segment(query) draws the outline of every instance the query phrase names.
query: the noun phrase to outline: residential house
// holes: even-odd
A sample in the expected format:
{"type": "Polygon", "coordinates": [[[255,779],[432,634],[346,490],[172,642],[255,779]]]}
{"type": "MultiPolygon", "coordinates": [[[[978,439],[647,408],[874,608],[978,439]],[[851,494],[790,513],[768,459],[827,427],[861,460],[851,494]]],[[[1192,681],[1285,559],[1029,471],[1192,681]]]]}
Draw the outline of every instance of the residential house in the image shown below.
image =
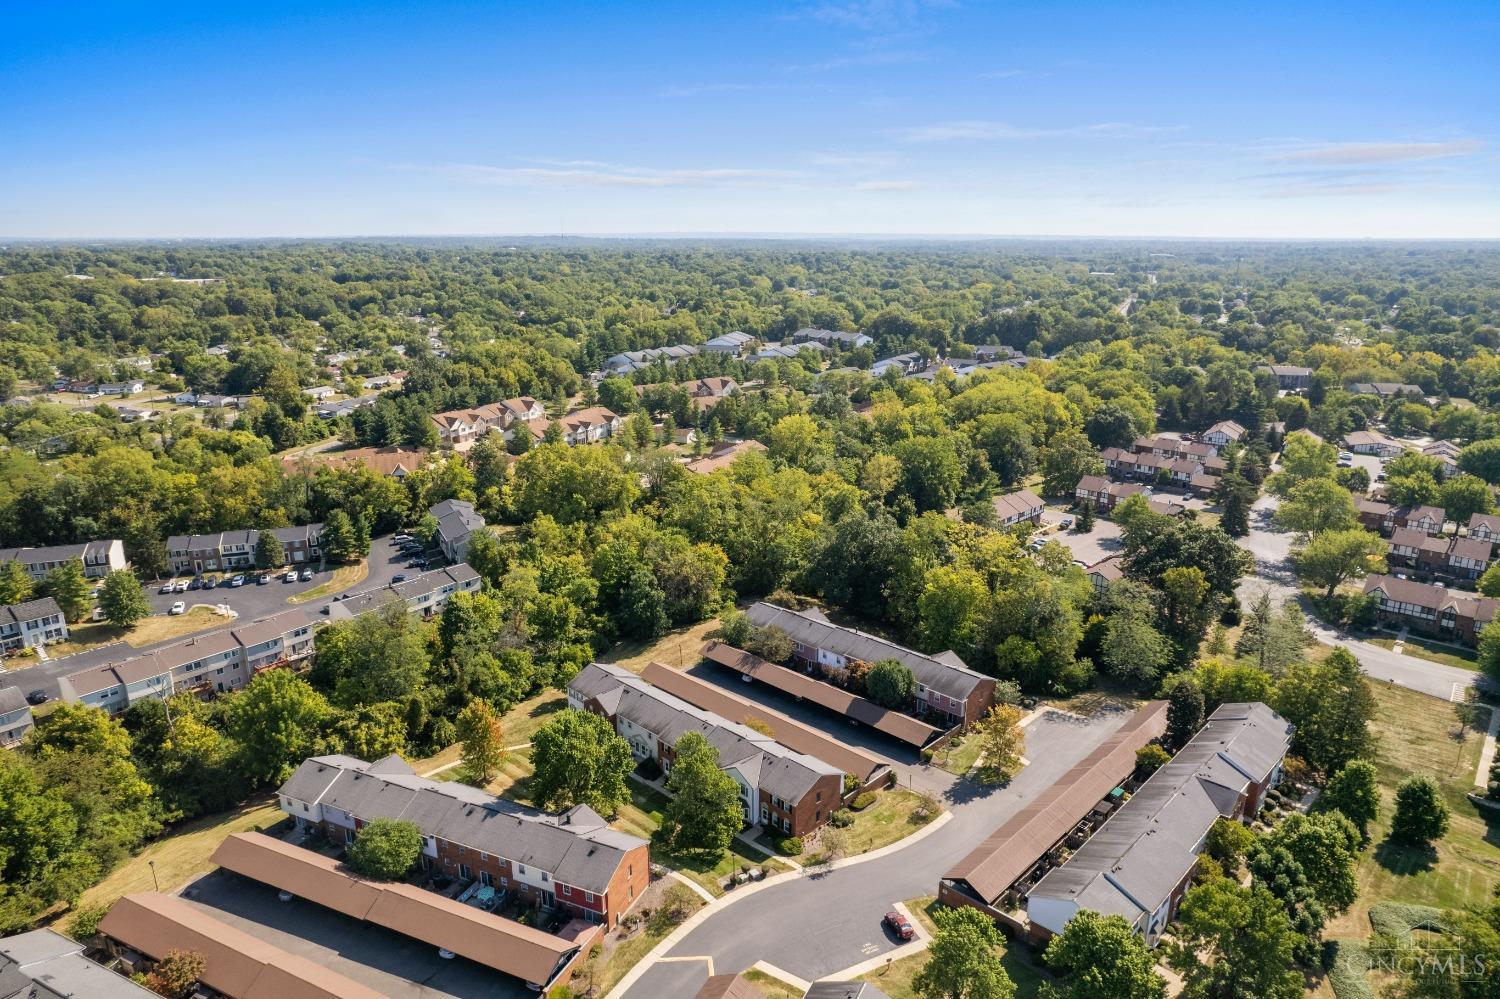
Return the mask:
{"type": "Polygon", "coordinates": [[[792,749],[747,726],[699,708],[651,684],[624,667],[597,663],[585,667],[567,686],[569,707],[604,717],[630,746],[636,760],[652,760],[665,774],[670,774],[677,741],[688,732],[700,733],[716,751],[720,767],[739,784],[742,816],[748,825],[766,827],[783,836],[804,836],[821,827],[841,804],[844,772],[838,767],[792,749]]]}
{"type": "Polygon", "coordinates": [[[909,352],[874,361],[869,370],[870,376],[876,378],[882,377],[887,371],[893,370],[900,375],[912,374],[922,369],[925,365],[922,355],[916,352],[909,352]]]}
{"type": "Polygon", "coordinates": [[[1383,458],[1395,457],[1405,450],[1404,446],[1384,434],[1377,431],[1362,430],[1350,432],[1343,437],[1344,446],[1354,453],[1374,455],[1383,458]]]}
{"type": "Polygon", "coordinates": [[[472,503],[450,498],[429,508],[429,514],[436,519],[438,524],[437,539],[446,558],[451,562],[462,562],[466,556],[469,544],[474,534],[485,529],[486,521],[475,509],[472,503]]]}
{"type": "Polygon", "coordinates": [[[797,343],[766,344],[755,355],[756,360],[766,360],[795,359],[804,351],[810,350],[826,354],[830,349],[822,343],[815,341],[806,341],[797,343]]]}
{"type": "Polygon", "coordinates": [[[683,467],[696,474],[710,474],[723,468],[728,468],[741,456],[748,453],[766,453],[767,447],[754,439],[738,442],[721,444],[707,455],[703,457],[687,461],[683,467]]]}
{"type": "Polygon", "coordinates": [[[374,406],[378,401],[378,395],[369,395],[332,402],[325,402],[317,406],[315,410],[320,419],[329,420],[347,416],[360,409],[374,406]]]}
{"type": "Polygon", "coordinates": [[[1395,529],[1395,509],[1389,504],[1362,496],[1355,496],[1354,501],[1355,509],[1361,526],[1368,530],[1388,535],[1395,529]]]}
{"type": "Polygon", "coordinates": [[[410,613],[419,613],[426,619],[440,614],[454,593],[472,593],[481,589],[482,583],[477,573],[465,562],[444,568],[432,570],[403,581],[361,591],[331,602],[323,611],[332,621],[348,620],[365,613],[378,611],[394,602],[403,603],[410,613]]]}
{"type": "Polygon", "coordinates": [[[1075,489],[1075,500],[1078,505],[1090,505],[1100,513],[1109,514],[1118,503],[1131,496],[1145,493],[1146,489],[1143,485],[1132,483],[1115,483],[1096,475],[1086,475],[1081,477],[1075,489]]]}
{"type": "Polygon", "coordinates": [[[1445,479],[1458,473],[1458,458],[1461,451],[1461,446],[1450,440],[1439,440],[1425,446],[1421,450],[1421,454],[1439,461],[1440,467],[1439,477],[1445,479]]]}
{"type": "Polygon", "coordinates": [[[1202,435],[1202,441],[1218,449],[1221,449],[1244,438],[1248,432],[1244,427],[1232,420],[1217,422],[1202,435]]]}
{"type": "Polygon", "coordinates": [[[1476,514],[1471,515],[1468,525],[1468,537],[1488,542],[1492,544],[1500,543],[1500,515],[1476,514]]]}
{"type": "Polygon", "coordinates": [[[1389,575],[1370,575],[1365,580],[1364,593],[1375,595],[1377,616],[1382,621],[1398,627],[1404,626],[1427,635],[1450,641],[1460,641],[1472,646],[1477,644],[1479,632],[1493,619],[1500,601],[1447,589],[1443,586],[1402,579],[1389,575]]]}
{"type": "Polygon", "coordinates": [[[1409,527],[1396,527],[1387,543],[1388,551],[1388,564],[1394,569],[1400,569],[1425,578],[1430,578],[1444,574],[1447,564],[1449,544],[1447,538],[1435,537],[1420,529],[1409,527]]]}
{"type": "Polygon", "coordinates": [[[421,865],[463,880],[472,880],[535,906],[560,910],[612,929],[647,888],[650,876],[647,841],[615,830],[594,811],[583,804],[556,815],[527,808],[456,781],[437,781],[417,776],[405,761],[393,755],[372,763],[345,755],[308,758],[278,790],[278,806],[302,828],[318,828],[334,842],[349,842],[363,825],[378,818],[412,821],[423,833],[421,865]]]}
{"type": "MultiPolygon", "coordinates": [[[[571,446],[577,446],[599,442],[610,438],[624,427],[624,419],[605,407],[595,406],[566,415],[557,421],[562,426],[564,442],[571,446]]],[[[527,425],[536,440],[543,440],[552,422],[543,417],[532,421],[527,425]]]]}
{"type": "Polygon", "coordinates": [[[532,397],[517,397],[478,407],[435,414],[431,419],[437,425],[440,441],[444,446],[461,451],[467,450],[475,441],[491,432],[501,432],[507,440],[512,439],[516,425],[545,418],[545,407],[532,397]]]}
{"type": "Polygon", "coordinates": [[[1213,494],[1219,483],[1218,471],[1226,466],[1222,459],[1214,458],[1198,459],[1167,456],[1156,452],[1128,452],[1120,448],[1108,448],[1100,453],[1108,474],[1117,479],[1131,480],[1173,487],[1202,496],[1213,494]]]}
{"type": "Polygon", "coordinates": [[[33,712],[22,691],[16,687],[0,688],[0,748],[10,748],[20,744],[27,734],[34,726],[33,712]]]}
{"type": "Polygon", "coordinates": [[[144,391],[146,385],[139,379],[115,383],[102,383],[97,386],[97,394],[110,395],[130,395],[144,391]]]}
{"type": "Polygon", "coordinates": [[[101,578],[113,571],[128,568],[122,540],[107,540],[49,546],[38,548],[14,548],[0,549],[0,562],[19,561],[33,579],[40,580],[50,571],[75,560],[82,562],[84,575],[89,578],[101,578]]]}
{"type": "Polygon", "coordinates": [[[697,345],[683,345],[628,351],[613,355],[605,360],[604,365],[605,372],[609,374],[628,374],[648,368],[657,363],[671,365],[698,355],[701,351],[697,345]]]}
{"type": "Polygon", "coordinates": [[[318,386],[302,389],[302,393],[316,402],[322,402],[337,394],[337,390],[333,387],[328,385],[320,385],[318,386]]]}
{"type": "Polygon", "coordinates": [[[1396,508],[1391,515],[1395,526],[1399,527],[1419,529],[1429,534],[1442,534],[1446,523],[1446,514],[1443,508],[1425,505],[1396,508]]]}
{"type": "Polygon", "coordinates": [[[373,447],[287,456],[283,461],[289,470],[298,470],[308,474],[317,467],[340,469],[363,467],[379,475],[389,476],[400,480],[423,466],[427,457],[426,450],[395,446],[373,447]]]}
{"type": "Polygon", "coordinates": [[[860,333],[811,328],[802,328],[793,333],[790,339],[792,343],[816,342],[828,347],[835,347],[847,350],[872,345],[874,341],[870,336],[860,333]]]}
{"type": "Polygon", "coordinates": [[[974,345],[972,349],[975,357],[979,362],[1024,360],[1025,356],[1022,352],[1008,346],[1000,345],[974,345]]]}
{"type": "Polygon", "coordinates": [[[380,391],[401,387],[404,383],[406,374],[403,370],[391,373],[375,376],[362,380],[362,387],[367,390],[380,391]]]}
{"type": "Polygon", "coordinates": [[[753,335],[740,331],[735,331],[711,339],[702,345],[702,351],[706,354],[722,354],[735,357],[739,357],[753,346],[755,339],[753,335]]]}
{"type": "Polygon", "coordinates": [[[33,648],[68,639],[68,629],[62,610],[53,597],[45,597],[0,608],[0,653],[11,653],[26,648],[33,648]]]}
{"type": "MultiPolygon", "coordinates": [[[[211,571],[234,571],[254,568],[256,551],[261,531],[252,529],[206,535],[182,535],[169,537],[166,542],[168,561],[174,573],[201,573],[211,571]]],[[[282,543],[286,564],[300,564],[320,560],[323,525],[319,523],[294,527],[270,529],[270,533],[282,543]]]]}
{"type": "Polygon", "coordinates": [[[700,410],[709,409],[720,400],[729,396],[739,390],[740,386],[733,378],[716,376],[698,379],[683,384],[682,388],[686,390],[693,401],[694,407],[700,410]]]}
{"type": "Polygon", "coordinates": [[[1361,395],[1375,395],[1384,401],[1399,396],[1409,396],[1420,397],[1424,395],[1422,389],[1418,386],[1407,383],[1398,383],[1379,382],[1375,383],[1355,383],[1350,385],[1348,389],[1352,394],[1361,395]]]}
{"type": "Polygon", "coordinates": [[[1138,438],[1133,442],[1132,449],[1136,454],[1149,454],[1172,459],[1184,459],[1198,462],[1208,470],[1221,472],[1227,468],[1227,463],[1222,459],[1216,457],[1216,448],[1210,444],[1161,435],[1138,438]]]}
{"type": "Polygon", "coordinates": [[[1301,391],[1310,387],[1312,374],[1312,369],[1308,367],[1289,365],[1259,365],[1255,371],[1262,373],[1269,373],[1275,376],[1280,389],[1288,391],[1301,391]]]}
{"type": "Polygon", "coordinates": [[[1043,501],[1029,490],[1023,489],[1015,492],[995,497],[992,503],[1001,527],[1010,527],[1024,522],[1035,524],[1040,522],[1044,508],[1043,501]]]}
{"type": "Polygon", "coordinates": [[[1104,558],[1085,569],[1087,575],[1096,593],[1103,593],[1110,584],[1124,578],[1124,571],[1121,562],[1121,558],[1117,553],[1104,558]]]}
{"type": "Polygon", "coordinates": [[[1268,790],[1279,781],[1294,727],[1262,702],[1222,704],[1171,761],[1156,771],[1087,841],[1029,891],[1025,909],[1033,925],[1050,934],[1060,934],[1077,911],[1086,910],[1123,917],[1147,943],[1154,946],[1173,917],[1191,881],[1210,830],[1220,819],[1248,823],[1257,816],[1268,790]]]}
{"type": "Polygon", "coordinates": [[[124,423],[151,422],[159,419],[163,415],[161,411],[144,407],[132,406],[120,404],[110,406],[124,423]]]}
{"type": "Polygon", "coordinates": [[[1489,542],[1479,539],[1454,537],[1449,543],[1444,574],[1453,579],[1472,582],[1478,580],[1488,568],[1492,559],[1492,546],[1489,542]]]}
{"type": "Polygon", "coordinates": [[[758,627],[778,627],[792,640],[794,658],[809,666],[818,667],[840,677],[852,663],[871,666],[884,659],[896,659],[910,668],[916,681],[915,703],[909,707],[920,716],[931,716],[950,726],[971,724],[985,715],[993,704],[995,680],[972,670],[951,649],[931,657],[858,630],[835,625],[817,610],[795,611],[759,601],[748,609],[747,616],[758,627]]]}
{"type": "Polygon", "coordinates": [[[88,946],[51,929],[38,929],[0,939],[0,999],[157,999],[157,994],[84,956],[88,946]]]}

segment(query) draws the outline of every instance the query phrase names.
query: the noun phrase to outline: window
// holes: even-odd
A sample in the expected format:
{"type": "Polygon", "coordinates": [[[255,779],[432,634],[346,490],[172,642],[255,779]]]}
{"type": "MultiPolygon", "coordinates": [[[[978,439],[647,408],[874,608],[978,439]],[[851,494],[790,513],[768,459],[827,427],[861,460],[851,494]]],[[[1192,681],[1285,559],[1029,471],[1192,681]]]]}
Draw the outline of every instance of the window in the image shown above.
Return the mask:
{"type": "Polygon", "coordinates": [[[485,852],[481,852],[480,857],[481,861],[485,861],[489,860],[489,855],[485,852]]]}
{"type": "Polygon", "coordinates": [[[527,871],[524,865],[518,865],[518,874],[525,875],[527,871]]]}
{"type": "Polygon", "coordinates": [[[472,877],[471,869],[465,864],[461,863],[459,867],[461,878],[468,879],[472,877]]]}
{"type": "Polygon", "coordinates": [[[594,894],[591,892],[585,892],[585,899],[586,903],[593,903],[595,900],[594,894]]]}
{"type": "Polygon", "coordinates": [[[550,875],[544,871],[541,876],[541,880],[545,883],[550,880],[550,875]]]}

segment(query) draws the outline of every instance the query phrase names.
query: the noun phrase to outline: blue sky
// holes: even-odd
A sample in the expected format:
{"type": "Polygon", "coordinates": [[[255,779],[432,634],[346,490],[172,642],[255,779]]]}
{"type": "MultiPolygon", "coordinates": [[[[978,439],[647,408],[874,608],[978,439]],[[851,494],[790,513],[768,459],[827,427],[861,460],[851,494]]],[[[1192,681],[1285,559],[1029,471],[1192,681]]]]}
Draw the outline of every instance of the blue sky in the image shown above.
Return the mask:
{"type": "Polygon", "coordinates": [[[1500,237],[1500,3],[1044,3],[920,0],[700,3],[134,3],[5,4],[0,14],[0,235],[74,237],[559,233],[810,233],[1140,235],[1288,237],[1500,237]]]}

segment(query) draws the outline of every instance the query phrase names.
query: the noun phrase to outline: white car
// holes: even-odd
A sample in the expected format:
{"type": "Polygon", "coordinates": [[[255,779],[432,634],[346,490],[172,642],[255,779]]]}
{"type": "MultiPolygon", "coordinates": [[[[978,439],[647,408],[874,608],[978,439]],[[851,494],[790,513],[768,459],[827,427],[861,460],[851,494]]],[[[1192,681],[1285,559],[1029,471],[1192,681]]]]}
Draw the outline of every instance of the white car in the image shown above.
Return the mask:
{"type": "Polygon", "coordinates": [[[231,588],[244,586],[245,578],[243,574],[237,574],[231,579],[230,584],[231,588]]]}
{"type": "Polygon", "coordinates": [[[187,592],[189,588],[189,580],[185,579],[179,579],[174,586],[174,592],[180,593],[187,592]]]}
{"type": "Polygon", "coordinates": [[[313,573],[311,569],[303,569],[300,577],[302,581],[310,581],[313,577],[313,573]]]}
{"type": "Polygon", "coordinates": [[[176,601],[171,607],[169,611],[170,615],[180,615],[186,612],[186,605],[184,601],[176,601]]]}
{"type": "Polygon", "coordinates": [[[159,592],[161,594],[169,594],[174,592],[174,582],[169,580],[160,587],[159,592]]]}
{"type": "Polygon", "coordinates": [[[288,570],[283,578],[285,583],[293,583],[298,581],[298,573],[294,570],[288,570]]]}

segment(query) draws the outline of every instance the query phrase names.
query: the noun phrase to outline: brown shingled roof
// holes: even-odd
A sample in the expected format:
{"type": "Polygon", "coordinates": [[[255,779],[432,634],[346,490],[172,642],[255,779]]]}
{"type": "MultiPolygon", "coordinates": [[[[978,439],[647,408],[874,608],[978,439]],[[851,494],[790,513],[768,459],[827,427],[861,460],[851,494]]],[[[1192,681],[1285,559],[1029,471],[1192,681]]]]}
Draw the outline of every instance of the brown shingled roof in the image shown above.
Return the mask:
{"type": "Polygon", "coordinates": [[[885,708],[831,684],[821,682],[800,672],[769,662],[749,653],[716,641],[709,641],[701,651],[703,657],[770,685],[774,688],[845,715],[886,734],[920,748],[939,734],[939,730],[911,716],[885,708]]]}
{"type": "Polygon", "coordinates": [[[692,999],[765,999],[765,994],[759,989],[739,975],[733,974],[711,976],[692,999]]]}

